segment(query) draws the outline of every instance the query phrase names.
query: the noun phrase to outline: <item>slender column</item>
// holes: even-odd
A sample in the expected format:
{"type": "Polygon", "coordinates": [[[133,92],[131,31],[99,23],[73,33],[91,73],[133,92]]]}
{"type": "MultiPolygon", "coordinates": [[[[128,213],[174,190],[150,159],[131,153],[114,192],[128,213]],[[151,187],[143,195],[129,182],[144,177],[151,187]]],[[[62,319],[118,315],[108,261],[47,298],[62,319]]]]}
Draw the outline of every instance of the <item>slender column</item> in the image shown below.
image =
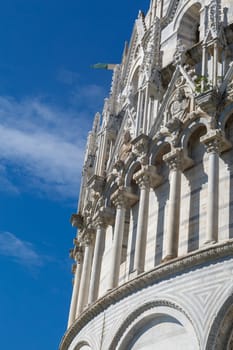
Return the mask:
{"type": "Polygon", "coordinates": [[[93,241],[90,233],[87,233],[85,237],[85,246],[84,255],[83,268],[80,285],[80,292],[78,304],[77,309],[77,316],[82,312],[84,308],[87,304],[88,298],[88,294],[90,282],[91,268],[92,264],[93,250],[93,241]]]}
{"type": "Polygon", "coordinates": [[[145,94],[144,109],[142,119],[143,117],[143,124],[142,133],[145,134],[147,133],[148,121],[149,121],[148,114],[149,97],[149,86],[148,84],[145,90],[145,94]]]}
{"type": "Polygon", "coordinates": [[[102,258],[104,250],[106,231],[106,225],[103,219],[104,218],[99,217],[97,223],[96,237],[95,244],[94,253],[92,267],[90,285],[89,295],[88,300],[88,304],[90,304],[94,302],[98,297],[99,287],[101,268],[102,258]]]}
{"type": "Polygon", "coordinates": [[[206,244],[210,243],[214,243],[218,241],[218,224],[219,190],[219,156],[220,152],[230,147],[230,143],[226,140],[220,130],[210,130],[207,134],[201,137],[201,141],[205,144],[209,158],[208,163],[208,188],[207,211],[207,219],[206,244]]]}
{"type": "Polygon", "coordinates": [[[134,180],[138,183],[140,190],[139,208],[138,217],[136,239],[134,267],[136,274],[144,273],[145,262],[146,248],[148,221],[149,201],[149,197],[150,187],[155,187],[161,183],[161,177],[158,175],[156,173],[155,167],[151,166],[146,166],[137,172],[134,176],[134,180]]]}
{"type": "Polygon", "coordinates": [[[166,253],[164,260],[168,260],[174,258],[178,255],[179,228],[180,214],[180,204],[181,182],[181,166],[182,154],[180,149],[175,149],[163,157],[166,162],[167,162],[170,169],[170,184],[169,205],[167,231],[166,253]]]}
{"type": "Polygon", "coordinates": [[[201,91],[203,92],[205,91],[206,81],[205,79],[207,78],[207,46],[205,42],[202,47],[202,74],[203,80],[201,82],[201,91]]]}
{"type": "Polygon", "coordinates": [[[142,90],[140,89],[138,93],[137,109],[136,124],[136,133],[135,137],[139,134],[140,126],[141,116],[140,118],[141,114],[141,102],[142,94],[142,90]]]}
{"type": "Polygon", "coordinates": [[[126,208],[132,204],[134,200],[134,203],[138,198],[137,196],[129,192],[124,189],[119,189],[115,192],[114,192],[111,198],[112,201],[116,207],[116,215],[114,233],[112,248],[112,254],[110,264],[110,270],[109,285],[108,287],[110,290],[118,286],[120,266],[122,250],[123,237],[124,231],[125,220],[126,208]]]}
{"type": "Polygon", "coordinates": [[[218,72],[218,44],[216,40],[214,43],[214,53],[213,62],[214,60],[213,65],[213,86],[215,87],[217,86],[218,72]]]}
{"type": "Polygon", "coordinates": [[[109,289],[113,289],[114,288],[118,285],[120,266],[122,247],[124,228],[125,223],[126,203],[125,198],[123,194],[118,192],[119,196],[115,195],[112,200],[113,200],[114,204],[116,207],[116,214],[114,234],[113,240],[112,255],[110,265],[110,272],[109,289]]]}
{"type": "Polygon", "coordinates": [[[76,262],[75,267],[75,271],[73,289],[71,303],[69,316],[68,323],[68,328],[69,328],[76,318],[76,312],[78,300],[79,291],[80,285],[80,281],[82,272],[83,260],[83,255],[81,250],[79,250],[75,255],[75,260],[76,262]]]}

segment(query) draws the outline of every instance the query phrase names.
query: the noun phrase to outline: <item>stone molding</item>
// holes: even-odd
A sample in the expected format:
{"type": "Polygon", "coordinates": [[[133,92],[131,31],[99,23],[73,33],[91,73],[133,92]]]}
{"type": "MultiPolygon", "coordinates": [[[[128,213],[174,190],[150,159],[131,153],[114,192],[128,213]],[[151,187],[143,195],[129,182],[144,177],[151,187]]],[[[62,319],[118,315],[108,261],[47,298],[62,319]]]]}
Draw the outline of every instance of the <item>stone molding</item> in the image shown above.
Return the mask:
{"type": "Polygon", "coordinates": [[[183,273],[190,268],[197,268],[204,264],[210,263],[215,264],[222,258],[233,257],[233,239],[229,240],[229,241],[205,247],[196,251],[163,263],[152,270],[141,274],[131,280],[109,292],[98,300],[87,309],[82,312],[82,313],[72,326],[68,329],[61,342],[59,350],[68,350],[70,344],[80,331],[83,328],[95,317],[112,305],[126,297],[135,293],[147,287],[166,279],[168,279],[178,273],[183,273]]]}

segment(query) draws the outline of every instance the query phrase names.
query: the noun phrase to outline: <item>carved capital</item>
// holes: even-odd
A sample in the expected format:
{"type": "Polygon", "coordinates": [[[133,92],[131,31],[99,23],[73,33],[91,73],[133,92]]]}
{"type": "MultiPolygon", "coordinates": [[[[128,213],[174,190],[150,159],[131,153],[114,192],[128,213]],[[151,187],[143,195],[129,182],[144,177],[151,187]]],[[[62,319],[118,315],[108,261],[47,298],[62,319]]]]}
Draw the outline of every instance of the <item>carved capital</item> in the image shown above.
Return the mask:
{"type": "Polygon", "coordinates": [[[97,227],[99,226],[105,228],[109,225],[111,225],[114,223],[115,217],[115,213],[113,209],[108,207],[103,207],[99,209],[94,216],[93,221],[95,226],[97,227]]]}
{"type": "Polygon", "coordinates": [[[188,157],[184,154],[183,149],[179,148],[174,148],[168,153],[163,156],[163,160],[168,164],[170,171],[175,171],[180,170],[182,171],[192,166],[193,164],[193,163],[192,159],[188,157]]]}
{"type": "Polygon", "coordinates": [[[112,194],[111,199],[111,200],[116,207],[117,208],[126,208],[130,207],[135,204],[138,200],[138,196],[129,191],[131,190],[127,188],[120,188],[112,194]]]}
{"type": "Polygon", "coordinates": [[[141,189],[144,188],[150,188],[150,187],[154,188],[158,186],[162,183],[162,177],[156,172],[156,168],[157,167],[149,165],[151,166],[146,166],[144,167],[134,174],[133,178],[138,184],[141,189]]]}
{"type": "Polygon", "coordinates": [[[219,129],[210,129],[207,134],[201,137],[200,141],[204,144],[205,144],[207,152],[210,153],[215,153],[219,154],[224,151],[231,148],[232,145],[231,144],[225,137],[223,132],[219,129]]]}
{"type": "Polygon", "coordinates": [[[93,229],[89,229],[85,231],[82,237],[82,246],[88,246],[92,244],[93,242],[94,235],[94,231],[93,229]]]}

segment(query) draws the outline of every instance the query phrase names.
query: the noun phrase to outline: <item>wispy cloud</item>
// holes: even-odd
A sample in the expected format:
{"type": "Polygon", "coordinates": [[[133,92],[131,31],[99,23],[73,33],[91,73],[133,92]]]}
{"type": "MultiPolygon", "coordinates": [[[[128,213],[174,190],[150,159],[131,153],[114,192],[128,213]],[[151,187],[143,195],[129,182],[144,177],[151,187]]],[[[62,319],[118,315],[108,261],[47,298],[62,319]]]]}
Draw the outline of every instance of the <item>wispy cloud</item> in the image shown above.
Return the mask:
{"type": "Polygon", "coordinates": [[[30,242],[24,241],[20,239],[13,234],[9,232],[0,232],[0,255],[9,257],[18,263],[19,263],[30,268],[34,267],[38,267],[42,266],[44,262],[43,257],[39,255],[36,251],[34,247],[30,242]]]}
{"type": "Polygon", "coordinates": [[[62,68],[58,71],[57,77],[58,81],[62,82],[64,84],[68,85],[72,85],[76,83],[77,83],[79,76],[80,75],[76,72],[68,69],[62,68]]]}
{"type": "Polygon", "coordinates": [[[73,91],[71,98],[72,103],[75,105],[79,106],[84,104],[89,106],[89,108],[97,107],[98,109],[102,107],[104,101],[103,101],[105,96],[106,98],[106,93],[105,89],[101,86],[94,84],[90,84],[90,85],[79,87],[81,86],[76,86],[73,91]]]}
{"type": "Polygon", "coordinates": [[[73,198],[77,196],[78,184],[82,165],[87,133],[90,126],[90,122],[91,116],[84,115],[82,111],[78,116],[74,110],[70,110],[66,111],[45,103],[38,99],[26,99],[21,101],[17,101],[10,97],[0,97],[0,160],[1,164],[0,171],[0,188],[14,193],[31,190],[35,191],[39,194],[45,194],[59,198],[73,198]]]}

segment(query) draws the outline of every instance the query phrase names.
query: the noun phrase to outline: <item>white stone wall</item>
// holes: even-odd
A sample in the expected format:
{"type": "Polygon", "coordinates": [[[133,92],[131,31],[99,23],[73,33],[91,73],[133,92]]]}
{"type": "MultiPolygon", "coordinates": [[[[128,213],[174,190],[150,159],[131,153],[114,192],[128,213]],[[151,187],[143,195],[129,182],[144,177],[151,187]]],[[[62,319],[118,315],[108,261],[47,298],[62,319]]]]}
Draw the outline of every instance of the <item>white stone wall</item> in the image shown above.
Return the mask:
{"type": "Polygon", "coordinates": [[[76,346],[83,341],[88,341],[92,350],[114,350],[110,348],[111,342],[120,326],[124,324],[125,320],[138,309],[149,302],[162,301],[160,305],[151,308],[140,315],[129,325],[125,329],[116,349],[128,350],[151,349],[168,349],[164,346],[171,346],[172,341],[181,347],[172,347],[178,350],[196,349],[204,349],[212,323],[224,303],[232,293],[232,284],[233,258],[224,260],[190,269],[185,272],[157,282],[149,287],[138,290],[118,302],[111,305],[103,312],[93,318],[79,333],[74,339],[68,350],[77,350],[76,346]],[[124,339],[131,339],[130,348],[124,344],[124,339]],[[148,319],[147,323],[140,326],[140,319],[148,319]],[[168,336],[165,341],[161,333],[168,336]],[[153,337],[155,333],[159,337],[153,337]],[[126,336],[130,333],[130,337],[126,336]]]}

